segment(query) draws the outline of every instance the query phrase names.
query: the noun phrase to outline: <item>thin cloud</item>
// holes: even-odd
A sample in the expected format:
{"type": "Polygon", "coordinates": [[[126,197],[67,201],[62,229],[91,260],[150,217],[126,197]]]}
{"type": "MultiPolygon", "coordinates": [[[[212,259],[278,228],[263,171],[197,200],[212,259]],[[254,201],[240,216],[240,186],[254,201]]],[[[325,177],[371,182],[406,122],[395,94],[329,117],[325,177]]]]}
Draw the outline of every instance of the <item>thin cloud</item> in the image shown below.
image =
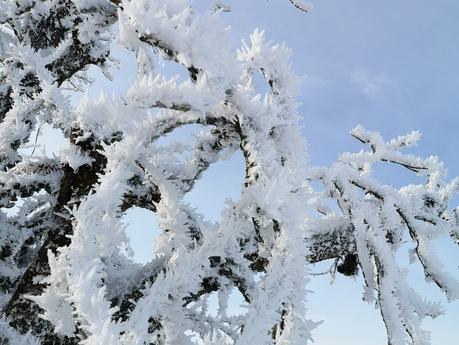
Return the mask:
{"type": "Polygon", "coordinates": [[[398,89],[398,84],[392,79],[384,73],[375,73],[367,71],[357,71],[352,74],[350,78],[352,83],[357,87],[359,92],[367,98],[373,101],[379,100],[384,97],[384,95],[393,90],[398,89]]]}

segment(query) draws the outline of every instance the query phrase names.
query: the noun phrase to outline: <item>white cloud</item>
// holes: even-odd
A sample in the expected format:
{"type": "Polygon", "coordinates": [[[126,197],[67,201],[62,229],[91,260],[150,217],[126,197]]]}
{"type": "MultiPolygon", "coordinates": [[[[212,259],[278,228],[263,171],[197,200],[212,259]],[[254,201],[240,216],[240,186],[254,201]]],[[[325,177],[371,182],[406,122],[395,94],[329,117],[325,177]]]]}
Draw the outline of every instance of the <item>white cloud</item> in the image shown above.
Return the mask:
{"type": "Polygon", "coordinates": [[[376,73],[368,71],[361,71],[363,70],[352,73],[350,78],[352,83],[356,85],[360,93],[369,99],[374,101],[380,99],[390,90],[398,89],[398,84],[384,73],[376,73]]]}

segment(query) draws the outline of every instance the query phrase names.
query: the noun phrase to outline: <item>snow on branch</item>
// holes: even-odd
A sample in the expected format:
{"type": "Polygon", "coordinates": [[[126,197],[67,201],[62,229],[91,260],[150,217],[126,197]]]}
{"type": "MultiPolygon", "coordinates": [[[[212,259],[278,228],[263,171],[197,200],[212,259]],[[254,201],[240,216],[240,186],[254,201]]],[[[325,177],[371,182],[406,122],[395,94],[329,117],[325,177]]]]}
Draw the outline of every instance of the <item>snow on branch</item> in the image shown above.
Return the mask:
{"type": "Polygon", "coordinates": [[[300,10],[308,13],[309,12],[313,9],[313,5],[311,3],[305,2],[301,0],[290,0],[291,4],[300,10]]]}
{"type": "Polygon", "coordinates": [[[316,170],[315,177],[323,181],[326,192],[337,201],[339,207],[352,226],[355,243],[355,252],[366,283],[365,296],[366,301],[372,301],[376,298],[387,329],[391,344],[406,344],[407,336],[414,344],[428,344],[428,334],[421,329],[420,320],[426,316],[435,317],[442,313],[438,304],[425,301],[408,283],[406,270],[400,266],[394,255],[408,237],[413,242],[415,254],[424,271],[425,277],[433,281],[445,293],[449,300],[458,299],[459,282],[449,273],[443,269],[440,258],[435,254],[434,240],[442,235],[447,237],[455,233],[457,225],[452,215],[447,209],[450,199],[457,190],[457,182],[453,181],[449,183],[444,180],[445,172],[441,163],[434,157],[423,159],[403,153],[402,149],[416,144],[421,134],[416,132],[385,142],[379,134],[368,131],[359,126],[350,133],[364,144],[370,145],[372,151],[363,151],[354,154],[344,153],[331,169],[316,170]],[[412,185],[398,189],[385,185],[381,185],[371,178],[371,169],[373,164],[379,161],[398,164],[418,174],[427,175],[426,183],[422,185],[412,185]]]}
{"type": "MultiPolygon", "coordinates": [[[[350,134],[371,149],[355,153],[345,153],[329,168],[312,167],[300,129],[298,78],[292,73],[289,48],[266,40],[264,32],[258,29],[233,53],[228,29],[220,17],[227,7],[217,0],[216,10],[202,15],[186,0],[91,1],[79,0],[0,2],[0,207],[18,207],[18,212],[9,216],[1,209],[0,292],[2,312],[0,341],[30,344],[225,344],[302,344],[311,342],[311,332],[319,323],[310,320],[307,304],[310,263],[333,259],[337,271],[348,276],[363,272],[365,300],[376,303],[385,322],[390,344],[429,345],[428,334],[421,326],[423,318],[441,315],[440,304],[425,300],[410,284],[406,269],[399,264],[396,254],[408,240],[413,258],[422,265],[425,276],[436,284],[450,300],[459,298],[459,283],[445,270],[432,244],[435,239],[445,235],[457,243],[459,238],[457,209],[448,210],[459,185],[458,180],[448,181],[442,164],[436,157],[418,158],[403,151],[419,141],[418,131],[387,142],[380,135],[357,126],[350,134]],[[209,167],[239,151],[244,157],[245,175],[239,200],[229,201],[218,223],[210,223],[184,199],[209,167]],[[98,65],[109,78],[112,58],[110,49],[113,39],[136,55],[137,76],[125,94],[113,96],[82,97],[77,105],[70,104],[68,92],[90,81],[85,72],[89,65],[98,65]],[[161,232],[157,239],[153,260],[142,266],[125,254],[129,241],[122,215],[133,206],[156,212],[161,232]],[[23,157],[18,149],[29,140],[30,134],[44,122],[61,130],[71,146],[52,159],[23,157]],[[426,178],[425,184],[394,188],[375,181],[371,174],[376,162],[400,165],[426,178]],[[171,132],[192,124],[201,130],[189,148],[172,140],[159,144],[171,132]],[[236,290],[248,305],[246,313],[231,316],[227,301],[236,290]],[[186,72],[184,78],[164,76],[155,64],[166,59],[186,72]],[[267,91],[260,95],[253,84],[257,73],[263,77],[267,91]],[[215,294],[218,299],[216,314],[210,311],[209,302],[215,294]],[[321,192],[310,187],[312,179],[324,183],[321,192]],[[339,212],[334,212],[329,200],[336,202],[339,212]]],[[[290,1],[299,9],[310,12],[311,6],[299,1],[290,1]]]]}

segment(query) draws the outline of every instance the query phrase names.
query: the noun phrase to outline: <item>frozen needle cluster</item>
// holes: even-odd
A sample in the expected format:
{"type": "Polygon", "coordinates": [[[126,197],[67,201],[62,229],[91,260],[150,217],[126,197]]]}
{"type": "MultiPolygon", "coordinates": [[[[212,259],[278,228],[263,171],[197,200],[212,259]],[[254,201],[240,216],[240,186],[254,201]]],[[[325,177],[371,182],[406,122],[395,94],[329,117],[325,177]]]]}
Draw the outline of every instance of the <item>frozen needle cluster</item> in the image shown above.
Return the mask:
{"type": "MultiPolygon", "coordinates": [[[[308,161],[297,112],[298,81],[290,69],[290,51],[285,45],[269,43],[257,29],[238,51],[231,51],[229,32],[221,20],[223,4],[203,15],[194,9],[187,0],[20,0],[0,2],[0,308],[0,344],[52,344],[119,345],[170,344],[300,345],[310,341],[314,323],[306,308],[308,264],[334,258],[339,272],[352,276],[360,268],[365,281],[364,299],[378,306],[387,328],[390,345],[429,344],[428,335],[421,327],[422,318],[440,315],[440,305],[425,300],[409,284],[405,269],[399,265],[396,254],[406,240],[413,244],[412,257],[422,265],[425,274],[452,300],[459,297],[459,283],[444,269],[432,243],[440,235],[459,241],[457,212],[448,210],[449,200],[457,190],[458,180],[446,181],[444,168],[436,158],[421,159],[402,152],[420,139],[417,132],[386,142],[379,135],[357,126],[351,134],[371,149],[354,154],[343,154],[331,168],[313,168],[308,161]],[[240,150],[245,160],[245,177],[239,200],[228,205],[219,223],[209,223],[183,199],[208,167],[240,150]],[[76,91],[90,82],[85,72],[90,65],[99,66],[109,79],[114,60],[109,49],[114,39],[137,58],[137,76],[125,94],[119,97],[83,98],[76,107],[69,102],[69,88],[76,91]],[[156,242],[155,259],[142,266],[123,254],[128,240],[121,216],[133,206],[157,212],[161,234],[156,242]],[[70,147],[54,158],[22,156],[18,148],[32,139],[31,133],[44,123],[62,131],[70,147]],[[398,189],[380,184],[370,176],[373,164],[398,164],[426,178],[425,184],[398,189]],[[158,140],[178,128],[193,124],[203,128],[193,147],[182,150],[177,144],[159,145],[158,140]],[[247,303],[247,312],[236,316],[228,312],[228,298],[237,290],[247,303]],[[182,67],[186,78],[167,78],[158,66],[164,60],[182,67]],[[217,313],[209,313],[208,300],[213,294],[218,296],[217,313]],[[268,90],[261,95],[254,84],[262,76],[268,90]],[[324,183],[320,192],[310,187],[312,179],[324,183]],[[16,214],[6,214],[6,210],[23,201],[16,214]],[[334,212],[330,202],[338,205],[334,212]]],[[[290,2],[307,12],[311,6],[299,1],[290,2]]]]}

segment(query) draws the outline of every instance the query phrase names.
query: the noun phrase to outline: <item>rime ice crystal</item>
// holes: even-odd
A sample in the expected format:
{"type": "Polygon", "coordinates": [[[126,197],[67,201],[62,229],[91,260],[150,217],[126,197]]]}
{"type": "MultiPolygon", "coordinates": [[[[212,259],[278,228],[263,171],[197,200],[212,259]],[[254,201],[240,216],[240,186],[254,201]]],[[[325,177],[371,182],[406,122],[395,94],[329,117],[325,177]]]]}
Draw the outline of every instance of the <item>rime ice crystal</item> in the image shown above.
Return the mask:
{"type": "MultiPolygon", "coordinates": [[[[357,153],[343,153],[331,168],[311,167],[299,127],[298,80],[290,69],[290,51],[285,45],[269,42],[258,28],[236,53],[230,50],[229,32],[220,16],[229,9],[218,0],[213,11],[205,15],[197,12],[187,0],[90,1],[86,0],[50,0],[0,2],[0,212],[0,285],[2,316],[0,323],[0,339],[23,344],[195,344],[303,344],[312,341],[311,332],[317,325],[307,310],[307,284],[311,277],[306,264],[335,258],[339,272],[352,276],[360,268],[365,280],[364,298],[379,307],[391,344],[429,345],[428,333],[421,328],[421,319],[442,314],[438,303],[427,301],[410,286],[405,269],[399,265],[394,255],[403,241],[410,240],[414,247],[413,258],[421,263],[425,274],[452,300],[459,297],[459,283],[443,267],[433,248],[434,238],[447,235],[457,242],[459,237],[457,209],[448,212],[450,200],[457,190],[458,180],[446,181],[444,168],[436,157],[422,159],[402,152],[417,143],[421,136],[417,131],[387,142],[378,134],[357,126],[350,134],[371,149],[357,153]],[[218,224],[210,224],[183,199],[208,167],[239,150],[243,152],[246,173],[240,199],[229,203],[218,224]],[[84,97],[76,107],[69,104],[68,90],[76,90],[90,82],[85,71],[89,65],[99,66],[107,77],[114,59],[109,46],[115,38],[121,46],[136,53],[137,77],[123,97],[84,97]],[[156,242],[155,259],[141,266],[122,254],[128,240],[121,217],[130,207],[141,207],[157,213],[161,234],[156,242]],[[29,140],[32,132],[44,122],[62,130],[71,146],[55,158],[23,157],[17,149],[29,140]],[[374,163],[397,164],[427,178],[425,183],[396,189],[376,182],[371,175],[374,163]],[[203,127],[193,147],[185,148],[176,143],[158,146],[158,140],[177,128],[192,124],[203,127]],[[227,302],[231,292],[237,289],[249,307],[244,315],[229,315],[227,302]],[[188,78],[165,78],[155,64],[163,59],[179,65],[188,78]],[[208,299],[215,292],[219,301],[216,316],[208,312],[208,299]],[[258,94],[253,81],[260,74],[268,87],[263,95],[258,94]],[[19,198],[24,201],[17,214],[8,217],[3,209],[13,207],[19,198]],[[312,179],[323,182],[323,191],[315,192],[309,184],[312,179]],[[335,215],[327,205],[332,198],[342,211],[335,215]]],[[[291,0],[292,4],[304,11],[312,10],[309,4],[291,0]]]]}

